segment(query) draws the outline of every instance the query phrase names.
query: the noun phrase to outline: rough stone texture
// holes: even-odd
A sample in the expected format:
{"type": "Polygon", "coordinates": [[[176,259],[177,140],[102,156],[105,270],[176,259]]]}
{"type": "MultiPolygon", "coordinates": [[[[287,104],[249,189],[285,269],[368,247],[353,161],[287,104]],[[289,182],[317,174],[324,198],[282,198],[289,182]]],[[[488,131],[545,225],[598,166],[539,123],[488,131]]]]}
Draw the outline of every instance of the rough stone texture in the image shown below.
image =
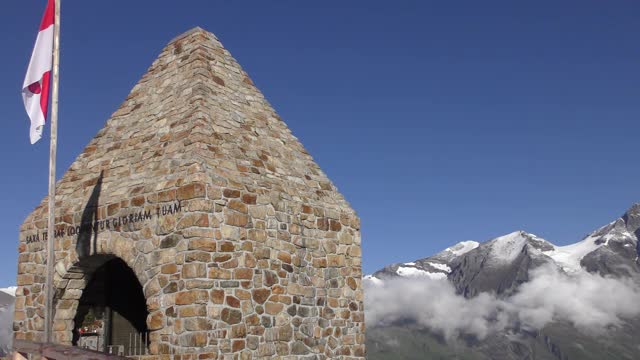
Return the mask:
{"type": "MultiPolygon", "coordinates": [[[[168,358],[160,354],[170,354],[177,359],[250,359],[254,358],[361,359],[365,357],[363,295],[361,284],[360,226],[358,217],[253,84],[251,80],[213,34],[197,28],[171,41],[118,109],[58,182],[56,200],[56,229],[66,234],[56,238],[56,303],[54,340],[69,345],[79,298],[92,272],[110,258],[122,258],[134,271],[144,291],[149,312],[151,358],[168,358]]],[[[16,308],[14,326],[18,339],[42,339],[46,244],[41,233],[46,232],[47,203],[45,198],[21,227],[16,308]]]]}

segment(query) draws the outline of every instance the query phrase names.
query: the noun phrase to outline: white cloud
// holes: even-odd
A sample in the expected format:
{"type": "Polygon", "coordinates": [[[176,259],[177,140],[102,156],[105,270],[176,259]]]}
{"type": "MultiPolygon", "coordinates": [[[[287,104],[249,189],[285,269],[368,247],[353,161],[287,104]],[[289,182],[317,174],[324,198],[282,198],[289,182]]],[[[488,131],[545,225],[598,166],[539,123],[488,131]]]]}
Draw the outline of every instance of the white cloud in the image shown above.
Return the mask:
{"type": "Polygon", "coordinates": [[[584,332],[602,332],[609,326],[619,325],[624,319],[640,315],[640,287],[629,279],[619,279],[581,271],[575,274],[569,275],[559,271],[551,266],[545,266],[531,271],[532,281],[521,285],[519,292],[506,300],[511,312],[515,313],[522,322],[534,328],[540,328],[552,320],[559,319],[568,321],[584,332]]]}
{"type": "Polygon", "coordinates": [[[567,320],[585,333],[604,332],[607,327],[619,325],[624,319],[640,315],[640,287],[630,280],[610,278],[584,272],[568,275],[551,266],[544,266],[531,271],[531,280],[520,287],[517,293],[502,300],[493,294],[483,293],[469,299],[457,294],[454,287],[447,281],[427,279],[401,279],[387,280],[374,286],[365,286],[365,301],[366,321],[368,326],[392,323],[410,319],[450,340],[462,334],[474,335],[481,340],[493,332],[519,325],[537,330],[553,320],[567,320]]]}
{"type": "Polygon", "coordinates": [[[426,278],[418,279],[408,279],[387,280],[376,286],[366,286],[365,291],[365,320],[368,325],[381,325],[411,319],[431,330],[441,333],[448,338],[452,338],[463,332],[475,335],[480,338],[485,337],[489,332],[506,325],[506,319],[500,317],[495,296],[487,294],[482,294],[470,300],[456,294],[453,286],[447,281],[426,278]]]}

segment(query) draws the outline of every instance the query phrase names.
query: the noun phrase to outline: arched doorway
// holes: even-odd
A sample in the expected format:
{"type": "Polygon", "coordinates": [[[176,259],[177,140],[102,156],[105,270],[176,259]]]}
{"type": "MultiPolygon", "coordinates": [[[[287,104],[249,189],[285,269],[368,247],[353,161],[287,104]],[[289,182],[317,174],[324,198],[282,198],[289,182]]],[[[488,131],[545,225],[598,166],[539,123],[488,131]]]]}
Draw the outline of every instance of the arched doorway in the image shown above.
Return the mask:
{"type": "Polygon", "coordinates": [[[74,324],[72,344],[78,346],[121,355],[141,355],[147,353],[149,341],[146,321],[148,316],[145,298],[142,287],[132,269],[121,259],[111,256],[95,255],[86,260],[98,265],[92,273],[86,275],[90,276],[79,300],[76,314],[74,318],[74,324]]]}

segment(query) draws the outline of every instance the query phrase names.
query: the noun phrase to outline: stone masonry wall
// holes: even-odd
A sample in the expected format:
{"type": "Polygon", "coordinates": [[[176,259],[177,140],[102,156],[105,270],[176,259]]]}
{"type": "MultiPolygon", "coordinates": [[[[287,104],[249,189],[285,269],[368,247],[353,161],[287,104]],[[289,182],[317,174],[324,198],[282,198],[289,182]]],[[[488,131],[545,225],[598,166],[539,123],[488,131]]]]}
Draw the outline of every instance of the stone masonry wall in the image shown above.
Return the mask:
{"type": "MultiPolygon", "coordinates": [[[[56,202],[56,285],[55,340],[70,345],[73,321],[80,297],[93,271],[111,257],[121,258],[135,272],[147,300],[151,358],[202,359],[301,358],[310,359],[361,359],[365,358],[360,226],[358,217],[277,115],[239,65],[212,34],[197,28],[171,41],[118,110],[59,181],[56,202]]],[[[45,238],[47,214],[46,199],[22,224],[19,249],[18,282],[14,328],[18,339],[40,340],[42,336],[45,271],[45,238]]]]}

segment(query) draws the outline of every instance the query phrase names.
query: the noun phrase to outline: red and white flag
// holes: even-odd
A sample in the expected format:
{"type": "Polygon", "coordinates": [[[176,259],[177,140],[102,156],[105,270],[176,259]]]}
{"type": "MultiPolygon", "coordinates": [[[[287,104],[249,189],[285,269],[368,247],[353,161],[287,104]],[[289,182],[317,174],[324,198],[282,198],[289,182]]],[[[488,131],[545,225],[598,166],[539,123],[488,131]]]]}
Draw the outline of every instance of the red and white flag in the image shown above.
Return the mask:
{"type": "Polygon", "coordinates": [[[36,142],[42,137],[42,129],[46,121],[48,106],[53,54],[54,34],[55,0],[49,0],[44,14],[23,85],[22,94],[25,108],[31,120],[30,135],[31,145],[36,142]]]}

